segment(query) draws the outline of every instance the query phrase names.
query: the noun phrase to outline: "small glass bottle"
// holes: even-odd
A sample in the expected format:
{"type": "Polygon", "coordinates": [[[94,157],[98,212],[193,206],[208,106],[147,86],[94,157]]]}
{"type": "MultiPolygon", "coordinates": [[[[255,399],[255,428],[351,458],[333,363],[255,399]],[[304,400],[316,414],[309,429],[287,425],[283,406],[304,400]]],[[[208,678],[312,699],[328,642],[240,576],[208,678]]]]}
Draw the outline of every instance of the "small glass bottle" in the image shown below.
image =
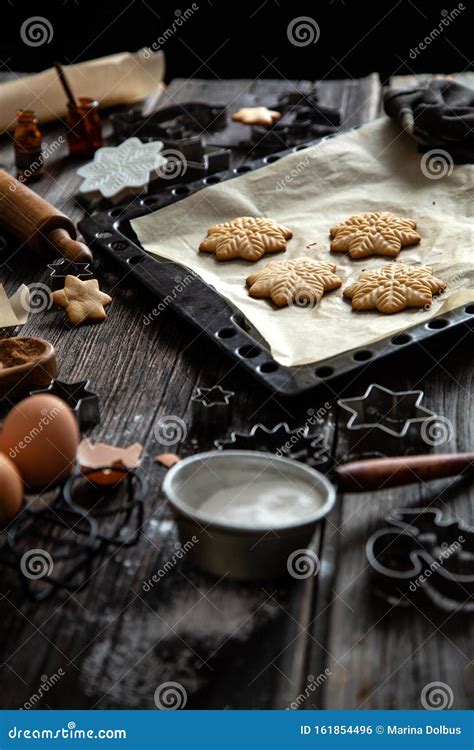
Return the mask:
{"type": "Polygon", "coordinates": [[[36,114],[31,110],[17,110],[17,123],[13,133],[17,178],[24,182],[33,180],[41,175],[43,168],[42,134],[38,126],[36,114]]]}
{"type": "Polygon", "coordinates": [[[88,98],[79,98],[76,103],[68,103],[68,110],[67,119],[68,131],[67,135],[70,154],[74,156],[88,158],[92,157],[95,151],[102,146],[102,135],[98,101],[88,98]]]}

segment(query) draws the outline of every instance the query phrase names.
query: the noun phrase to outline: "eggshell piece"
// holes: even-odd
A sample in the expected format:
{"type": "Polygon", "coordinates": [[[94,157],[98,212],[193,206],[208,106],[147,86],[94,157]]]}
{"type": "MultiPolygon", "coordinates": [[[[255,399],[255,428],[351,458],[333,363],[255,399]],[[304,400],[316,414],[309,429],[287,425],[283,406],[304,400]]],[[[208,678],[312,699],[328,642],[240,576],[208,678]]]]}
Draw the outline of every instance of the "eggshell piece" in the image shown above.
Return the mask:
{"type": "Polygon", "coordinates": [[[102,469],[103,470],[86,474],[89,480],[97,484],[104,485],[114,485],[126,477],[126,473],[122,471],[118,472],[108,469],[103,469],[102,467],[116,466],[124,469],[135,469],[140,465],[143,446],[139,443],[135,443],[127,448],[123,448],[103,443],[92,444],[87,438],[84,438],[78,447],[77,456],[81,471],[85,472],[89,472],[94,469],[102,469]]]}
{"type": "Polygon", "coordinates": [[[80,435],[77,421],[70,407],[62,400],[53,395],[39,394],[20,401],[7,415],[0,437],[0,451],[6,454],[14,464],[28,487],[34,489],[43,489],[53,487],[69,476],[74,467],[80,435]]]}
{"type": "Polygon", "coordinates": [[[24,491],[23,482],[19,473],[12,461],[4,454],[0,453],[0,526],[4,526],[17,515],[22,506],[24,491]]]}
{"type": "Polygon", "coordinates": [[[155,456],[154,461],[161,464],[166,468],[170,468],[175,465],[182,460],[180,457],[175,454],[169,453],[163,453],[155,456]]]}

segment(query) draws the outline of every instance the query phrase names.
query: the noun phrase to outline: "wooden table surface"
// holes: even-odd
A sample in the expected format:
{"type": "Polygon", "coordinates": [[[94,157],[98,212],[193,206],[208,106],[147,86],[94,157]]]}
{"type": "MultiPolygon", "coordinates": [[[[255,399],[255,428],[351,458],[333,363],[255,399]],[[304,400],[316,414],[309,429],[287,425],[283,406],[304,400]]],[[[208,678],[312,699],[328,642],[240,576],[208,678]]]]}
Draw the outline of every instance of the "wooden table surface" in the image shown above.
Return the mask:
{"type": "MultiPolygon", "coordinates": [[[[453,695],[453,708],[467,708],[473,698],[473,619],[460,614],[384,606],[372,595],[364,543],[393,507],[433,505],[472,524],[473,487],[465,478],[367,494],[341,496],[314,546],[321,559],[320,575],[299,581],[245,585],[203,576],[185,560],[172,565],[165,577],[147,592],[142,585],[176,553],[176,530],[160,488],[166,470],[151,460],[162,449],[152,429],[160,418],[173,414],[184,420],[189,432],[183,443],[171,449],[183,455],[190,451],[191,422],[190,399],[196,387],[219,385],[236,392],[231,429],[247,428],[260,421],[270,427],[283,420],[296,427],[296,407],[264,390],[229,361],[217,355],[211,343],[167,310],[146,327],[144,319],[157,302],[130,278],[122,279],[113,266],[98,259],[96,272],[102,287],[114,300],[106,323],[71,329],[61,312],[54,309],[30,316],[20,335],[44,336],[56,346],[62,381],[88,380],[101,399],[102,421],[87,436],[122,445],[143,442],[146,456],[142,470],[150,482],[145,520],[136,546],[104,555],[84,590],[60,595],[40,604],[26,600],[12,570],[2,570],[0,590],[0,702],[4,709],[34,704],[36,708],[153,709],[156,686],[173,681],[185,687],[188,708],[285,708],[297,702],[301,708],[419,708],[422,687],[437,680],[447,684],[453,695]],[[54,686],[41,688],[47,677],[54,686]]],[[[426,406],[448,419],[453,426],[448,442],[438,450],[472,450],[472,337],[466,327],[456,343],[443,343],[437,353],[423,350],[414,362],[397,360],[364,369],[345,386],[345,396],[362,395],[367,384],[374,381],[396,389],[424,389],[426,406]]],[[[228,103],[231,111],[259,102],[272,103],[277,95],[309,82],[174,80],[164,100],[228,103]]],[[[345,129],[370,120],[381,111],[381,87],[376,74],[361,80],[321,82],[321,102],[342,108],[345,129]]],[[[74,198],[80,181],[64,147],[46,161],[46,171],[33,188],[77,221],[84,215],[74,198]]],[[[47,282],[45,265],[24,250],[1,253],[1,279],[10,293],[21,283],[47,282]]],[[[331,406],[323,422],[328,441],[334,436],[334,406],[340,387],[307,398],[302,406],[317,410],[329,399],[331,406]]],[[[210,141],[236,144],[244,138],[244,127],[234,123],[210,141]]],[[[0,149],[2,166],[13,172],[11,139],[3,138],[0,149]]],[[[216,436],[194,428],[200,449],[208,449],[216,436]]],[[[58,125],[45,129],[46,141],[51,144],[65,130],[58,125]]],[[[245,149],[237,152],[236,159],[245,160],[245,149]]],[[[343,447],[340,440],[335,451],[340,457],[343,447]]]]}

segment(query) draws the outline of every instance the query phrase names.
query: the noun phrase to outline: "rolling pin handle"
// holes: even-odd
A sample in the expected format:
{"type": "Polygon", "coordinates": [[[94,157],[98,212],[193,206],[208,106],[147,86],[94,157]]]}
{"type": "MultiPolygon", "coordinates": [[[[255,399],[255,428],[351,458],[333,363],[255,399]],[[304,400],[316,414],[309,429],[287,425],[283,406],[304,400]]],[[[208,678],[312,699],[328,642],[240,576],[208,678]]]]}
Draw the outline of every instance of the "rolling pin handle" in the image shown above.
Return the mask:
{"type": "Polygon", "coordinates": [[[93,259],[91,252],[87,246],[76,240],[76,228],[73,221],[21,182],[4,170],[0,168],[0,223],[6,227],[13,235],[39,255],[43,257],[49,257],[59,254],[74,262],[89,262],[93,259]]]}
{"type": "Polygon", "coordinates": [[[51,243],[58,251],[61,255],[74,262],[92,262],[92,255],[91,251],[84,243],[72,238],[67,230],[63,228],[56,228],[49,233],[48,238],[51,243]]]}

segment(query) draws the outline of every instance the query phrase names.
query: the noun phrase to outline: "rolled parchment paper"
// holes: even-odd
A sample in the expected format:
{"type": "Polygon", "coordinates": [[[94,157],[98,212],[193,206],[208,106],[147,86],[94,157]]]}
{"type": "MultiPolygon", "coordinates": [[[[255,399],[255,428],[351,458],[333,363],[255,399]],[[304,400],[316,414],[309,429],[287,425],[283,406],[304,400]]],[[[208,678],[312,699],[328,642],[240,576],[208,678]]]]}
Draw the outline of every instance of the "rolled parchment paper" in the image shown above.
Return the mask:
{"type": "MultiPolygon", "coordinates": [[[[91,97],[99,101],[101,107],[106,107],[139,102],[163,86],[165,63],[163,51],[153,53],[147,48],[134,53],[124,52],[64,67],[65,74],[76,97],[91,97]]],[[[52,68],[36,74],[20,77],[0,84],[0,133],[6,132],[15,125],[17,109],[34,109],[40,122],[47,122],[66,115],[67,109],[66,97],[58,79],[57,71],[52,68]]]]}

